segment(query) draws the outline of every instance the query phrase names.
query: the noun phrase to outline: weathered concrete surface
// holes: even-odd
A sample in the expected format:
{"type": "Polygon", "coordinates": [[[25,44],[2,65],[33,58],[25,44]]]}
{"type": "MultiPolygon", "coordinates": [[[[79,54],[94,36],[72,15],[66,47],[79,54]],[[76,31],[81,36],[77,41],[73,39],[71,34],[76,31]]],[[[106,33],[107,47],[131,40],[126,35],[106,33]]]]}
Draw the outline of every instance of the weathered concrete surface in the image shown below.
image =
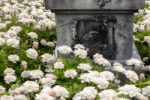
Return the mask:
{"type": "Polygon", "coordinates": [[[104,57],[112,61],[124,62],[132,57],[136,57],[139,55],[133,51],[135,51],[135,49],[133,45],[133,24],[134,12],[135,12],[139,9],[144,8],[144,0],[45,0],[46,8],[51,10],[55,13],[57,29],[57,40],[58,46],[65,45],[72,46],[75,44],[80,43],[84,45],[88,48],[89,48],[89,54],[100,53],[104,55],[104,57]]]}
{"type": "MultiPolygon", "coordinates": [[[[132,30],[133,24],[133,14],[110,14],[112,15],[107,14],[103,14],[103,16],[114,16],[117,20],[117,24],[116,22],[115,27],[114,40],[115,44],[112,44],[112,39],[110,38],[108,38],[110,43],[107,45],[109,46],[108,49],[112,46],[114,45],[116,46],[115,49],[111,50],[108,50],[108,52],[105,52],[106,56],[108,55],[107,54],[115,53],[114,56],[116,57],[112,58],[118,60],[123,60],[128,59],[132,57],[133,43],[133,28],[132,30]]],[[[63,45],[67,45],[71,46],[76,43],[74,43],[77,34],[81,34],[76,32],[76,23],[77,19],[84,19],[92,17],[98,15],[84,14],[56,14],[57,33],[57,38],[58,46],[63,45]]],[[[81,44],[85,44],[86,45],[88,49],[93,44],[89,43],[89,47],[84,42],[81,44]]],[[[108,33],[109,36],[112,35],[112,29],[110,29],[108,33]]],[[[94,45],[99,42],[96,41],[93,45],[94,45]]],[[[105,57],[111,59],[112,57],[105,57]]],[[[99,39],[101,37],[100,35],[99,39]]],[[[81,42],[76,42],[79,43],[81,42]]],[[[99,54],[101,51],[100,49],[100,51],[99,54]]],[[[98,54],[98,51],[97,52],[98,54]]]]}
{"type": "Polygon", "coordinates": [[[144,2],[146,1],[142,0],[45,0],[46,4],[46,8],[48,9],[55,10],[71,10],[75,9],[78,10],[91,9],[89,10],[96,9],[102,9],[109,10],[111,9],[116,10],[114,9],[119,10],[135,10],[139,9],[144,8],[144,2]]]}

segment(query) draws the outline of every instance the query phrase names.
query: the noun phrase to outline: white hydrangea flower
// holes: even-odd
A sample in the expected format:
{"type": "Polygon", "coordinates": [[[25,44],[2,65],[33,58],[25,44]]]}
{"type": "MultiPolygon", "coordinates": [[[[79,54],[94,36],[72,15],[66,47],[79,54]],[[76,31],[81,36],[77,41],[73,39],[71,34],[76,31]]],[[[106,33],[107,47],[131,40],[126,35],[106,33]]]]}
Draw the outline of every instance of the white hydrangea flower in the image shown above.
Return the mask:
{"type": "Polygon", "coordinates": [[[77,44],[73,47],[76,49],[78,49],[85,50],[85,49],[84,45],[78,44],[77,44]]]}
{"type": "Polygon", "coordinates": [[[97,89],[96,91],[95,87],[85,87],[82,91],[76,94],[73,98],[73,100],[95,100],[95,99],[97,95],[97,89]]]}
{"type": "Polygon", "coordinates": [[[98,77],[99,77],[99,72],[95,71],[90,71],[87,73],[83,73],[85,74],[80,75],[79,79],[81,80],[81,83],[90,82],[92,82],[92,79],[98,77]]]}
{"type": "Polygon", "coordinates": [[[115,77],[113,73],[109,71],[102,71],[104,72],[100,72],[100,77],[101,77],[109,81],[109,80],[112,81],[116,78],[115,77]]]}
{"type": "Polygon", "coordinates": [[[25,87],[21,86],[19,87],[15,88],[17,89],[11,90],[10,88],[9,92],[12,96],[13,95],[16,94],[14,95],[19,94],[24,94],[26,90],[25,87]]]}
{"type": "MultiPolygon", "coordinates": [[[[10,36],[9,38],[19,38],[17,35],[19,34],[19,32],[22,30],[21,27],[18,26],[13,26],[7,31],[7,35],[10,36]]],[[[8,38],[8,37],[7,38],[8,38]]]]}
{"type": "Polygon", "coordinates": [[[119,88],[119,94],[129,95],[131,98],[134,97],[136,97],[138,94],[139,96],[139,94],[141,91],[142,90],[133,85],[129,85],[127,84],[119,88]]]}
{"type": "Polygon", "coordinates": [[[55,47],[55,43],[53,42],[47,42],[46,46],[47,45],[49,47],[55,47]]]}
{"type": "Polygon", "coordinates": [[[30,71],[23,71],[21,74],[21,75],[23,78],[36,79],[41,79],[44,75],[44,73],[40,70],[34,70],[30,71]]]}
{"type": "Polygon", "coordinates": [[[28,98],[24,95],[20,95],[22,94],[18,95],[14,95],[13,98],[15,100],[28,100],[28,98]]]}
{"type": "Polygon", "coordinates": [[[132,58],[126,61],[126,63],[127,65],[132,66],[139,66],[143,63],[139,60],[134,58],[132,58]]]}
{"type": "Polygon", "coordinates": [[[87,51],[82,49],[78,49],[74,50],[74,52],[75,56],[80,57],[78,58],[85,59],[87,56],[87,51]]]}
{"type": "Polygon", "coordinates": [[[36,48],[36,50],[39,46],[39,42],[34,41],[32,44],[32,48],[36,48]]]}
{"type": "Polygon", "coordinates": [[[68,78],[72,78],[72,79],[76,77],[77,75],[77,74],[76,70],[72,69],[68,70],[64,73],[64,75],[67,79],[68,78]]]}
{"type": "Polygon", "coordinates": [[[58,86],[53,87],[54,92],[55,92],[57,97],[61,97],[65,98],[69,97],[69,93],[66,88],[65,88],[61,86],[57,85],[58,86]]]}
{"type": "Polygon", "coordinates": [[[94,77],[94,79],[93,77],[91,81],[95,84],[96,84],[99,89],[107,89],[109,85],[109,82],[106,80],[100,77],[94,77]]]}
{"type": "Polygon", "coordinates": [[[19,26],[13,26],[9,29],[15,31],[17,34],[23,29],[19,26]]]}
{"type": "Polygon", "coordinates": [[[145,96],[143,96],[143,95],[139,93],[139,94],[136,98],[139,100],[149,100],[149,98],[145,96]]]}
{"type": "Polygon", "coordinates": [[[6,40],[6,44],[9,46],[16,48],[19,47],[20,40],[14,38],[10,38],[6,40]]]}
{"type": "Polygon", "coordinates": [[[36,23],[35,19],[29,18],[22,18],[19,20],[17,21],[20,22],[23,24],[35,24],[36,23]]]}
{"type": "Polygon", "coordinates": [[[3,35],[7,33],[3,32],[0,32],[0,37],[6,39],[2,36],[5,36],[3,35]]]}
{"type": "MultiPolygon", "coordinates": [[[[8,34],[6,31],[5,35],[4,33],[2,37],[6,39],[6,43],[9,38],[9,41],[16,41],[13,39],[16,39],[16,36],[12,37],[11,38],[11,34],[8,34]]],[[[8,45],[10,44],[5,43],[8,45]]],[[[13,30],[13,32],[14,32],[14,31],[13,30]]]]}
{"type": "Polygon", "coordinates": [[[56,76],[52,74],[46,74],[45,77],[48,78],[57,79],[57,76],[56,76]]]}
{"type": "Polygon", "coordinates": [[[110,67],[111,65],[111,63],[100,54],[96,54],[92,57],[94,58],[94,62],[99,65],[107,67],[110,67]]]}
{"type": "Polygon", "coordinates": [[[35,49],[31,48],[27,50],[26,51],[27,58],[28,57],[32,59],[36,59],[38,57],[38,53],[35,49]]]}
{"type": "Polygon", "coordinates": [[[84,71],[88,71],[92,69],[93,68],[89,65],[91,64],[81,63],[76,67],[84,71]]]}
{"type": "Polygon", "coordinates": [[[3,86],[0,85],[0,95],[6,92],[4,91],[6,90],[3,86]]]}
{"type": "Polygon", "coordinates": [[[57,79],[57,76],[56,76],[52,74],[46,74],[45,77],[40,80],[40,83],[46,86],[50,86],[54,85],[57,79]]]}
{"type": "Polygon", "coordinates": [[[21,73],[21,77],[25,78],[29,78],[30,76],[30,71],[24,71],[21,73]]]}
{"type": "Polygon", "coordinates": [[[134,23],[133,26],[133,32],[137,32],[138,30],[139,25],[134,23]]]}
{"type": "Polygon", "coordinates": [[[50,63],[54,61],[55,61],[56,58],[54,58],[56,57],[50,54],[46,53],[41,56],[42,57],[41,61],[42,59],[42,62],[46,63],[50,63]]]}
{"type": "Polygon", "coordinates": [[[1,37],[0,38],[0,46],[4,45],[6,43],[6,39],[1,37]]]}
{"type": "Polygon", "coordinates": [[[150,36],[145,36],[144,39],[145,42],[150,43],[150,36]]]}
{"type": "Polygon", "coordinates": [[[144,41],[148,43],[149,47],[150,45],[150,36],[145,36],[144,39],[144,41]]]}
{"type": "Polygon", "coordinates": [[[41,81],[42,84],[45,85],[51,86],[55,84],[56,80],[56,79],[51,78],[47,77],[46,78],[42,78],[41,81]]]}
{"type": "Polygon", "coordinates": [[[125,70],[127,69],[123,68],[122,64],[121,64],[117,62],[116,61],[113,65],[113,70],[117,72],[124,73],[127,71],[125,70]]]}
{"type": "Polygon", "coordinates": [[[131,80],[129,81],[136,82],[139,80],[138,76],[134,71],[130,70],[129,70],[125,72],[126,77],[129,79],[131,80]]]}
{"type": "Polygon", "coordinates": [[[35,27],[38,29],[47,28],[53,28],[51,27],[55,26],[55,22],[51,20],[46,18],[47,19],[40,20],[35,27]]]}
{"type": "Polygon", "coordinates": [[[39,79],[43,77],[44,75],[44,73],[40,70],[34,70],[30,72],[32,73],[31,74],[30,79],[39,79]]]}
{"type": "MultiPolygon", "coordinates": [[[[7,14],[6,14],[4,18],[5,20],[9,20],[13,17],[11,15],[7,14]]],[[[7,24],[6,22],[5,24],[7,24]]]]}
{"type": "Polygon", "coordinates": [[[118,96],[117,92],[111,89],[107,89],[109,90],[103,90],[103,91],[99,93],[100,100],[118,100],[118,96]]]}
{"type": "Polygon", "coordinates": [[[12,29],[8,30],[6,36],[5,34],[5,38],[8,38],[6,39],[11,38],[16,38],[18,34],[19,33],[14,30],[10,30],[12,29]]]}
{"type": "Polygon", "coordinates": [[[56,99],[48,94],[40,93],[42,94],[36,94],[35,100],[56,100],[56,99]]]}
{"type": "Polygon", "coordinates": [[[96,59],[103,58],[103,55],[96,53],[97,54],[93,55],[93,58],[96,59]]]}
{"type": "Polygon", "coordinates": [[[39,93],[44,94],[48,94],[49,96],[56,97],[56,94],[54,90],[53,89],[53,88],[46,86],[41,90],[41,92],[39,93]]]}
{"type": "Polygon", "coordinates": [[[6,75],[10,74],[8,75],[13,75],[15,72],[15,70],[11,68],[7,68],[4,70],[4,74],[6,75]]]}
{"type": "Polygon", "coordinates": [[[16,81],[17,77],[16,79],[16,76],[8,74],[8,75],[5,76],[4,79],[7,84],[9,84],[16,81]]]}
{"type": "Polygon", "coordinates": [[[47,46],[47,41],[45,39],[41,39],[40,43],[42,44],[40,45],[47,46]]]}
{"type": "Polygon", "coordinates": [[[38,37],[37,33],[33,32],[29,32],[31,33],[27,33],[27,37],[28,36],[32,39],[37,39],[38,37]]]}
{"type": "Polygon", "coordinates": [[[65,65],[64,65],[62,61],[57,61],[59,62],[54,63],[54,68],[57,69],[63,69],[65,65]]]}
{"type": "Polygon", "coordinates": [[[12,21],[6,21],[5,24],[7,24],[7,25],[12,23],[10,22],[12,21]]]}
{"type": "Polygon", "coordinates": [[[145,87],[142,89],[143,96],[144,95],[150,97],[150,85],[145,87]]]}
{"type": "Polygon", "coordinates": [[[0,23],[0,29],[2,29],[6,27],[6,24],[4,23],[0,23]]]}
{"type": "Polygon", "coordinates": [[[24,82],[22,86],[25,88],[25,93],[28,94],[26,93],[31,93],[35,92],[39,90],[39,84],[37,82],[31,81],[26,81],[25,84],[24,82]]]}
{"type": "Polygon", "coordinates": [[[81,80],[81,83],[90,82],[91,82],[92,75],[91,77],[89,73],[85,73],[85,74],[80,75],[79,79],[81,80]]]}
{"type": "Polygon", "coordinates": [[[138,31],[142,32],[143,31],[145,30],[145,26],[141,24],[138,29],[138,31]]]}
{"type": "Polygon", "coordinates": [[[13,97],[12,96],[4,95],[0,97],[0,100],[13,100],[13,97]]]}
{"type": "Polygon", "coordinates": [[[63,45],[65,46],[60,46],[56,49],[62,54],[70,54],[72,51],[71,47],[67,46],[63,45]]]}
{"type": "Polygon", "coordinates": [[[19,61],[19,56],[17,55],[9,55],[8,58],[9,61],[15,63],[18,61],[19,61]]]}
{"type": "Polygon", "coordinates": [[[27,62],[25,61],[21,61],[21,62],[20,66],[24,68],[25,69],[27,69],[27,62]]]}

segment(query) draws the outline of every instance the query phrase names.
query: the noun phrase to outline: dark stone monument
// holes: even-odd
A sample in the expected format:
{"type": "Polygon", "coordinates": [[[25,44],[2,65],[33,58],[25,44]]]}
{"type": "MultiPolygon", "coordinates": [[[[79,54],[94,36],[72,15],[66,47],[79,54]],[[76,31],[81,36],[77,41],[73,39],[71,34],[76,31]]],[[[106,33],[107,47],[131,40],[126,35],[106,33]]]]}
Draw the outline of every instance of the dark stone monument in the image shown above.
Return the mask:
{"type": "Polygon", "coordinates": [[[140,9],[144,8],[144,0],[45,0],[46,7],[47,9],[51,9],[51,11],[55,13],[56,18],[57,32],[57,38],[58,46],[65,45],[73,46],[74,44],[78,44],[78,43],[82,44],[86,47],[89,48],[89,55],[91,56],[96,53],[100,53],[104,55],[104,57],[110,60],[110,61],[114,61],[123,62],[132,57],[139,58],[138,54],[135,47],[134,48],[133,33],[133,23],[134,13],[138,11],[138,9],[140,9]]]}

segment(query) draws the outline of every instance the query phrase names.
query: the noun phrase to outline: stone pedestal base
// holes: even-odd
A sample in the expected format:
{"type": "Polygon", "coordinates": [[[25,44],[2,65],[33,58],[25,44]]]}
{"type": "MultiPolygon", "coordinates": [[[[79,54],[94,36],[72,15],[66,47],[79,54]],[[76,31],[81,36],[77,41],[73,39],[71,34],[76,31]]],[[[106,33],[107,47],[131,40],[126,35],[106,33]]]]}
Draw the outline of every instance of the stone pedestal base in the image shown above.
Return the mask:
{"type": "MultiPolygon", "coordinates": [[[[135,45],[134,43],[133,46],[132,57],[130,58],[134,58],[140,60],[142,62],[141,58],[139,54],[135,45]]],[[[126,60],[110,60],[111,63],[118,62],[122,64],[123,64],[124,68],[128,70],[132,69],[132,68],[126,65],[126,60]]],[[[144,68],[144,64],[139,65],[141,66],[135,68],[136,71],[140,71],[138,70],[144,68]]],[[[110,70],[112,68],[106,68],[110,70]]]]}

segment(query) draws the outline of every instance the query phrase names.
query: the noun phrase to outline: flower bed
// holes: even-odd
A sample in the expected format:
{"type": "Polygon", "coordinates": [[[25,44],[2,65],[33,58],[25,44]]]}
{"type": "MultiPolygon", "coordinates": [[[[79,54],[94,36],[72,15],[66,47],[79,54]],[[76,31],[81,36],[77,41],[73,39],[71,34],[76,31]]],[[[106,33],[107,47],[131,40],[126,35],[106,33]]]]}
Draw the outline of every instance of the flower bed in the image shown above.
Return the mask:
{"type": "MultiPolygon", "coordinates": [[[[72,100],[70,99],[77,100],[128,100],[133,99],[144,100],[148,100],[150,96],[150,75],[149,73],[150,69],[148,69],[139,75],[134,71],[134,68],[140,65],[140,61],[136,59],[131,59],[126,62],[128,66],[132,67],[132,70],[128,70],[124,68],[122,64],[116,62],[112,64],[100,54],[93,55],[93,59],[90,59],[87,55],[87,48],[80,44],[76,45],[73,49],[67,46],[61,46],[57,48],[60,54],[60,58],[57,58],[53,55],[56,44],[56,35],[55,22],[54,15],[49,11],[45,10],[42,0],[32,1],[34,0],[0,0],[0,81],[0,100],[72,100]],[[113,70],[105,70],[110,68],[113,70]]],[[[138,47],[141,55],[143,58],[146,57],[150,58],[148,43],[149,45],[149,37],[143,37],[149,35],[149,23],[146,23],[148,19],[146,16],[149,16],[149,7],[150,6],[146,5],[146,9],[136,16],[136,21],[137,27],[135,27],[136,31],[135,36],[141,40],[136,41],[138,47]]]]}

